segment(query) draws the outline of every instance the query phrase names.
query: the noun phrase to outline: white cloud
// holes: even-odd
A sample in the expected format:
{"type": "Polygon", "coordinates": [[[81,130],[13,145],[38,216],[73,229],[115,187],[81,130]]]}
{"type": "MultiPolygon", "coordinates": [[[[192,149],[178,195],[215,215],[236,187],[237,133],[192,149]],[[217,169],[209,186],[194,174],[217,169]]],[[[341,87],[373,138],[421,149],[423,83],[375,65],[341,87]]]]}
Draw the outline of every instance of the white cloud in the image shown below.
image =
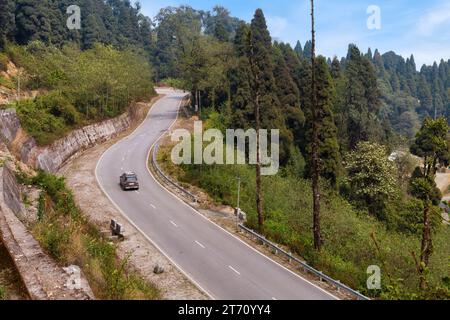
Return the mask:
{"type": "Polygon", "coordinates": [[[445,25],[450,24],[450,3],[445,3],[430,10],[423,16],[421,18],[418,24],[417,30],[419,35],[426,36],[431,36],[434,30],[445,25]]]}

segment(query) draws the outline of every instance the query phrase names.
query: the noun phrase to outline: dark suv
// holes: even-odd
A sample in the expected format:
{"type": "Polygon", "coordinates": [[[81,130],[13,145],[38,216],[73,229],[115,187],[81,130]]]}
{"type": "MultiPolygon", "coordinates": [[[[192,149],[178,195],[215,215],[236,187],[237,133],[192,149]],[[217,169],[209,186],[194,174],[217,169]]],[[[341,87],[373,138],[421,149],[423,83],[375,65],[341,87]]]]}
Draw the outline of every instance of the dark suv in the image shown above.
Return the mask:
{"type": "Polygon", "coordinates": [[[137,176],[135,173],[131,172],[129,172],[122,174],[122,176],[120,178],[120,185],[123,190],[139,190],[139,185],[138,181],[137,176]]]}

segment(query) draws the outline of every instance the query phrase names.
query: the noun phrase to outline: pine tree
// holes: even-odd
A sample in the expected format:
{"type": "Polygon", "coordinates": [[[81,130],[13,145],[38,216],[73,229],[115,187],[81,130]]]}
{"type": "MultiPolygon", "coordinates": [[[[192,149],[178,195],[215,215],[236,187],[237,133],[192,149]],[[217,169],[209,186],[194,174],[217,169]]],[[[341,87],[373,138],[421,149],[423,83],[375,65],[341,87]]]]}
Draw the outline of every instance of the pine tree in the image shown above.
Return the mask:
{"type": "Polygon", "coordinates": [[[300,105],[300,95],[299,90],[289,71],[283,56],[283,54],[278,44],[276,44],[274,48],[274,78],[276,83],[277,91],[276,91],[280,104],[281,110],[284,115],[287,129],[285,132],[281,132],[282,148],[280,153],[281,165],[283,165],[290,159],[291,146],[293,142],[295,134],[299,132],[304,125],[305,121],[305,117],[300,105]]]}
{"type": "Polygon", "coordinates": [[[303,49],[300,41],[297,41],[296,45],[294,49],[295,52],[299,58],[303,58],[303,49]]]}
{"type": "Polygon", "coordinates": [[[384,62],[382,56],[378,50],[376,48],[373,59],[374,65],[376,68],[378,77],[380,78],[384,78],[385,76],[385,71],[384,62]]]}
{"type": "Polygon", "coordinates": [[[372,64],[366,58],[361,56],[359,49],[354,45],[350,45],[345,73],[347,81],[345,97],[345,109],[342,111],[346,120],[348,143],[348,148],[352,149],[361,141],[380,141],[382,138],[382,130],[377,115],[380,105],[380,95],[377,83],[377,79],[372,64]]]}
{"type": "Polygon", "coordinates": [[[16,7],[16,29],[15,38],[17,43],[22,44],[26,44],[31,41],[38,40],[48,43],[51,37],[51,22],[49,17],[50,5],[48,0],[37,1],[33,0],[17,0],[16,7]]]}
{"type": "MultiPolygon", "coordinates": [[[[319,114],[317,98],[318,98],[316,74],[315,40],[315,27],[314,4],[314,0],[311,0],[311,32],[312,36],[311,47],[311,63],[312,67],[311,78],[311,119],[312,123],[311,134],[311,171],[312,181],[313,203],[313,224],[314,246],[315,249],[320,252],[322,244],[321,227],[321,219],[320,215],[321,207],[320,200],[321,202],[320,183],[320,169],[319,146],[319,122],[320,114],[319,114]]],[[[309,46],[305,45],[305,49],[309,46]]]]}
{"type": "MultiPolygon", "coordinates": [[[[313,136],[312,129],[312,124],[315,122],[318,132],[319,172],[320,176],[329,181],[332,186],[335,186],[337,181],[340,170],[340,160],[339,145],[337,137],[337,129],[334,120],[333,112],[331,108],[334,94],[334,89],[333,80],[330,73],[329,68],[324,57],[321,56],[316,59],[316,70],[315,72],[317,96],[316,100],[315,115],[311,113],[311,109],[309,109],[306,115],[306,124],[308,132],[306,136],[307,152],[310,156],[312,153],[312,140],[313,136]]],[[[312,159],[309,158],[311,176],[313,174],[312,159]]]]}
{"type": "Polygon", "coordinates": [[[310,40],[308,40],[305,44],[303,51],[303,56],[306,60],[310,61],[312,57],[311,58],[312,46],[312,41],[310,40]]]}
{"type": "Polygon", "coordinates": [[[336,56],[335,56],[332,61],[331,66],[331,75],[334,80],[340,78],[341,74],[341,66],[339,61],[336,56]]]}
{"type": "Polygon", "coordinates": [[[15,15],[14,11],[15,11],[14,0],[2,0],[0,3],[0,51],[4,49],[7,40],[12,40],[14,35],[15,27],[15,15]]]}
{"type": "Polygon", "coordinates": [[[373,56],[371,48],[369,46],[367,54],[365,55],[368,60],[371,61],[373,60],[373,56]]]}
{"type": "MultiPolygon", "coordinates": [[[[278,128],[282,132],[286,132],[284,123],[284,119],[280,111],[280,103],[275,93],[276,87],[273,72],[274,69],[271,55],[272,53],[272,43],[264,15],[261,9],[257,9],[250,26],[249,44],[247,50],[247,55],[250,72],[249,80],[251,95],[251,100],[254,107],[255,125],[257,133],[257,150],[260,150],[259,134],[260,128],[278,128]]],[[[263,208],[260,154],[257,151],[256,180],[256,199],[259,231],[262,232],[264,227],[264,219],[263,208]]]]}
{"type": "Polygon", "coordinates": [[[419,112],[424,115],[429,116],[434,116],[433,103],[433,98],[431,93],[431,89],[425,77],[422,73],[419,77],[417,89],[417,95],[420,102],[420,107],[419,112]]]}

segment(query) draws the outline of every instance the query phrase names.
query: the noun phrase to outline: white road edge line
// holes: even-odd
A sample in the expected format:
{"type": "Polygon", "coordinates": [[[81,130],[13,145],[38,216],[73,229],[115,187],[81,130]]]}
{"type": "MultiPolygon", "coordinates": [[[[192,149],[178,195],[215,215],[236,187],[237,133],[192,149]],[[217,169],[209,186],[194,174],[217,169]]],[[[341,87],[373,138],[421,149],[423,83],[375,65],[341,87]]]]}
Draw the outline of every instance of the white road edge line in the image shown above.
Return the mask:
{"type": "Polygon", "coordinates": [[[197,241],[194,242],[202,248],[205,249],[205,246],[199,242],[197,241]]]}
{"type": "MultiPolygon", "coordinates": [[[[119,141],[105,151],[102,155],[97,163],[95,171],[95,175],[98,185],[102,191],[116,208],[129,223],[134,227],[158,250],[187,278],[196,286],[210,298],[213,300],[217,300],[213,295],[201,286],[198,282],[194,280],[192,276],[185,271],[165,252],[128,217],[117,204],[109,195],[103,187],[100,182],[98,178],[98,168],[103,158],[108,152],[112,148],[124,140],[128,140],[135,132],[143,126],[147,119],[149,117],[154,106],[163,99],[167,96],[165,94],[160,100],[156,101],[151,107],[146,117],[138,127],[126,138],[119,141]]],[[[177,118],[173,122],[169,128],[173,127],[178,119],[179,114],[177,112],[177,118]]],[[[158,142],[162,138],[165,133],[164,133],[155,141],[158,142]]],[[[183,100],[181,100],[179,104],[178,111],[180,107],[183,100]]],[[[154,143],[150,149],[150,150],[154,147],[154,143]]],[[[146,166],[148,170],[148,163],[146,166]]]]}
{"type": "MultiPolygon", "coordinates": [[[[124,140],[128,140],[141,126],[143,126],[150,114],[155,104],[161,101],[165,97],[163,97],[155,103],[149,111],[146,117],[138,127],[126,138],[119,141],[104,152],[98,162],[95,170],[95,174],[97,182],[103,192],[124,217],[128,222],[132,225],[152,244],[170,261],[195,285],[212,299],[217,300],[212,294],[205,289],[197,282],[185,271],[147,235],[126,215],[108,194],[99,181],[98,176],[98,167],[106,153],[112,148],[124,140]]],[[[148,152],[146,163],[147,170],[152,178],[164,189],[176,199],[204,219],[219,228],[257,253],[267,259],[289,272],[305,282],[320,290],[336,300],[341,300],[329,292],[306,279],[260,252],[235,235],[215,223],[204,216],[199,212],[179,198],[157,180],[148,167],[151,151],[156,144],[157,144],[165,134],[163,132],[151,147],[148,152]]],[[[179,104],[176,118],[169,127],[168,131],[175,125],[179,117],[179,110],[183,100],[181,100],[179,104]]]]}
{"type": "Polygon", "coordinates": [[[232,271],[239,275],[241,275],[240,272],[239,272],[234,268],[232,266],[228,266],[232,271]]]}
{"type": "MultiPolygon", "coordinates": [[[[214,222],[210,220],[202,214],[192,207],[186,203],[171,191],[160,183],[154,176],[149,167],[149,162],[151,154],[151,151],[157,143],[161,140],[164,135],[164,132],[160,137],[152,146],[148,152],[146,163],[147,170],[154,181],[158,184],[176,199],[184,205],[189,208],[194,212],[207,221],[222,230],[229,235],[239,241],[243,244],[248,247],[252,250],[290,273],[294,275],[303,281],[307,283],[328,295],[335,300],[342,300],[337,297],[331,293],[296,273],[267,256],[250,245],[238,237],[214,222]]],[[[168,131],[174,126],[179,117],[179,110],[182,102],[181,100],[178,108],[177,117],[169,128],[168,131]]]]}

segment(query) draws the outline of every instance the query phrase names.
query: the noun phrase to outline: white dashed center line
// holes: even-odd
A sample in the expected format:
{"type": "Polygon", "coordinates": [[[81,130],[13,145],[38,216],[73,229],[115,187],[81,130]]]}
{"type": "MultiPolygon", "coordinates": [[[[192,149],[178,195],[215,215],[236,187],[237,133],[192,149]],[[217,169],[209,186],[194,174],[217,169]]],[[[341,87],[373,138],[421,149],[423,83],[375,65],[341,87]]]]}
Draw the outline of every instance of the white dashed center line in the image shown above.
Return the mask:
{"type": "Polygon", "coordinates": [[[197,241],[195,241],[197,245],[198,245],[202,248],[205,249],[205,246],[199,242],[197,241]]]}
{"type": "Polygon", "coordinates": [[[140,192],[136,190],[135,193],[139,195],[140,193],[140,192]]]}
{"type": "Polygon", "coordinates": [[[154,209],[156,209],[156,206],[152,204],[149,205],[154,209]]]}
{"type": "Polygon", "coordinates": [[[228,267],[237,274],[240,275],[240,274],[236,269],[231,266],[228,267]]]}
{"type": "Polygon", "coordinates": [[[174,227],[178,228],[178,226],[175,222],[171,221],[170,222],[174,227]]]}

